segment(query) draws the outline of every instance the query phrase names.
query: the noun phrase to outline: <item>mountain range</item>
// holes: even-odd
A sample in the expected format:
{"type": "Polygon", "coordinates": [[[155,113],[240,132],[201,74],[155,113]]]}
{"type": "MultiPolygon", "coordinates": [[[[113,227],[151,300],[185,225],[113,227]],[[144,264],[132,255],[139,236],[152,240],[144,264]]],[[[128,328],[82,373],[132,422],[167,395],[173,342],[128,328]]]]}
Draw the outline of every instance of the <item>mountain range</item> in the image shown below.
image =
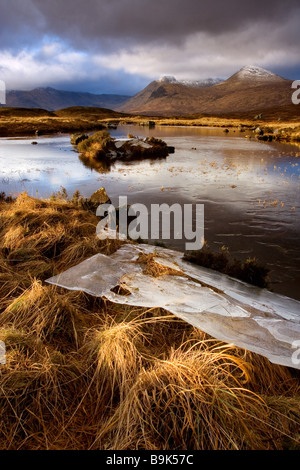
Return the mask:
{"type": "Polygon", "coordinates": [[[217,78],[210,78],[198,80],[178,80],[173,76],[164,76],[155,81],[160,84],[168,84],[166,83],[179,84],[184,85],[192,87],[204,87],[211,86],[215,85],[224,81],[223,79],[217,78]]]}
{"type": "Polygon", "coordinates": [[[83,92],[74,92],[58,90],[48,87],[46,88],[39,88],[29,91],[19,91],[15,90],[7,91],[6,98],[6,106],[9,107],[34,108],[40,108],[50,111],[54,111],[69,107],[77,106],[96,107],[114,109],[120,106],[128,100],[130,96],[119,95],[115,94],[95,94],[83,92]]]}
{"type": "Polygon", "coordinates": [[[279,76],[265,69],[254,66],[245,66],[226,80],[209,78],[205,80],[178,80],[174,77],[166,76],[152,82],[145,88],[133,97],[111,94],[97,94],[63,91],[50,88],[37,88],[31,91],[7,91],[7,107],[40,108],[51,111],[77,106],[108,108],[120,112],[131,114],[154,116],[181,116],[206,115],[236,117],[253,117],[253,114],[259,114],[263,113],[270,118],[278,116],[282,118],[299,117],[299,109],[291,101],[292,91],[291,87],[292,81],[279,76]]]}
{"type": "Polygon", "coordinates": [[[297,107],[290,102],[292,93],[291,86],[292,82],[260,67],[246,66],[226,80],[215,84],[211,83],[210,86],[193,86],[167,78],[153,81],[143,90],[119,107],[118,111],[134,114],[164,116],[176,116],[200,114],[207,115],[247,115],[255,113],[264,113],[268,111],[300,113],[297,107]]]}

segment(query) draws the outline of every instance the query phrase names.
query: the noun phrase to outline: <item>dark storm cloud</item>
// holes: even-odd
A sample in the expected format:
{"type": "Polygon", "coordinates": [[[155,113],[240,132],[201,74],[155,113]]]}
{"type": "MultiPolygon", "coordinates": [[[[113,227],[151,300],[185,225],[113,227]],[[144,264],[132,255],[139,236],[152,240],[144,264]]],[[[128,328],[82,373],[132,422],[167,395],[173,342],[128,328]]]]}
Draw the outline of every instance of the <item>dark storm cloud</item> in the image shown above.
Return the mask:
{"type": "Polygon", "coordinates": [[[276,0],[268,1],[254,0],[250,1],[232,0],[214,0],[210,1],[192,0],[100,0],[63,0],[33,0],[33,3],[45,18],[49,29],[60,35],[77,32],[83,38],[111,37],[113,35],[117,38],[127,38],[135,40],[156,40],[156,38],[167,40],[181,39],[188,35],[199,31],[216,34],[236,28],[242,29],[246,24],[259,21],[276,22],[282,22],[286,16],[290,14],[292,9],[299,7],[299,0],[276,0]]]}
{"type": "MultiPolygon", "coordinates": [[[[131,45],[137,42],[153,42],[158,41],[179,43],[185,40],[186,36],[197,32],[201,32],[217,35],[234,30],[242,30],[253,23],[264,22],[275,26],[284,22],[287,17],[299,12],[299,0],[253,0],[249,1],[233,0],[213,0],[209,1],[197,0],[65,0],[1,0],[1,29],[0,38],[3,42],[2,47],[6,42],[22,36],[28,41],[40,34],[54,35],[64,39],[78,48],[90,46],[102,46],[114,48],[120,45],[119,40],[123,41],[122,46],[131,45]]],[[[289,40],[288,30],[285,39],[289,40]]]]}
{"type": "Polygon", "coordinates": [[[38,86],[57,86],[63,89],[77,89],[96,92],[136,93],[151,80],[163,75],[174,75],[178,78],[197,79],[211,76],[226,78],[246,64],[252,64],[267,68],[288,78],[298,79],[299,64],[300,20],[300,0],[212,0],[208,1],[198,0],[0,0],[0,78],[6,81],[7,88],[28,89],[38,86]]]}
{"type": "Polygon", "coordinates": [[[20,46],[20,40],[22,41],[22,45],[27,44],[31,44],[35,39],[37,33],[45,27],[45,23],[42,14],[38,11],[30,0],[1,0],[0,5],[0,49],[18,47],[20,46]]]}

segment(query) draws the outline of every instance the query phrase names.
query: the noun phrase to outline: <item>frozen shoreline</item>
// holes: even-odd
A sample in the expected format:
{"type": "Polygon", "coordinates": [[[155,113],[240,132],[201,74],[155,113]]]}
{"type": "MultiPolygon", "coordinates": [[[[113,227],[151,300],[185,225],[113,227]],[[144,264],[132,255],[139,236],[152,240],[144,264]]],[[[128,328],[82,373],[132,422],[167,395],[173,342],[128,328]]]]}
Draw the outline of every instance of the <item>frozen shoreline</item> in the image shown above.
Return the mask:
{"type": "Polygon", "coordinates": [[[97,254],[57,276],[50,278],[47,282],[67,289],[84,291],[93,296],[106,298],[115,303],[143,307],[158,307],[163,308],[196,327],[218,339],[267,357],[273,363],[300,369],[300,361],[297,355],[297,349],[300,345],[300,302],[247,284],[211,270],[192,265],[183,260],[180,253],[172,250],[151,246],[131,245],[124,245],[111,256],[97,254]],[[139,254],[154,254],[154,260],[158,265],[172,270],[173,274],[154,277],[143,273],[142,265],[138,262],[139,254]],[[120,295],[113,292],[117,286],[122,286],[130,295],[120,295]]]}

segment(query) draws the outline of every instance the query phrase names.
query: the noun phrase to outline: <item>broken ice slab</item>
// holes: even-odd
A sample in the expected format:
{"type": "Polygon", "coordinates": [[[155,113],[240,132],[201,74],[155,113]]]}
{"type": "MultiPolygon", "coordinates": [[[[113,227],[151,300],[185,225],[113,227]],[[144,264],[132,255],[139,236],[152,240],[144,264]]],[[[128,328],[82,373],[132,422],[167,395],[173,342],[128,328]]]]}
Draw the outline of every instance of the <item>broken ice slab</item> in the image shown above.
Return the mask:
{"type": "Polygon", "coordinates": [[[149,245],[124,244],[119,250],[110,256],[99,254],[88,259],[76,266],[48,280],[49,283],[72,290],[80,290],[99,297],[104,297],[115,303],[144,307],[160,307],[218,339],[267,357],[271,362],[300,369],[300,361],[297,356],[296,344],[300,345],[300,302],[250,285],[217,272],[191,264],[182,259],[182,253],[149,245]],[[169,269],[169,274],[154,277],[143,272],[145,267],[138,256],[142,254],[152,254],[154,262],[163,267],[169,269]],[[116,288],[121,285],[128,295],[117,294],[116,288]]]}

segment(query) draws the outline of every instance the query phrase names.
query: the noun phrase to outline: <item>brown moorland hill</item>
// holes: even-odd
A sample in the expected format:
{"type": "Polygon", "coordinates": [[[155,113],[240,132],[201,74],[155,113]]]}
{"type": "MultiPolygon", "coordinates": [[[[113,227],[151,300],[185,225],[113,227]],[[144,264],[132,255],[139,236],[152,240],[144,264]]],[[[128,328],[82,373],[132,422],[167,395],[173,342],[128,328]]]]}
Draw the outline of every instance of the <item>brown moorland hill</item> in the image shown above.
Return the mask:
{"type": "Polygon", "coordinates": [[[276,109],[279,115],[286,111],[286,107],[299,115],[299,111],[295,106],[291,107],[291,100],[292,92],[291,87],[292,81],[281,77],[258,67],[247,66],[243,68],[224,82],[209,87],[194,87],[179,83],[169,83],[162,80],[158,80],[151,83],[143,90],[120,107],[119,111],[143,115],[152,115],[163,116],[170,115],[177,116],[191,114],[228,115],[237,115],[260,114],[272,109],[276,109]]]}
{"type": "Polygon", "coordinates": [[[40,108],[42,108],[53,111],[63,108],[74,106],[89,106],[114,109],[120,106],[131,97],[130,96],[113,94],[96,94],[84,92],[76,92],[59,90],[49,87],[45,88],[34,88],[36,89],[26,91],[22,90],[11,90],[7,92],[6,99],[7,107],[40,108]]]}
{"type": "Polygon", "coordinates": [[[79,106],[59,110],[55,112],[50,112],[44,109],[32,108],[10,108],[8,107],[0,108],[0,136],[14,136],[23,135],[46,134],[64,132],[79,132],[97,130],[105,128],[104,120],[112,120],[120,118],[125,115],[105,108],[91,107],[83,107],[79,106]]]}

